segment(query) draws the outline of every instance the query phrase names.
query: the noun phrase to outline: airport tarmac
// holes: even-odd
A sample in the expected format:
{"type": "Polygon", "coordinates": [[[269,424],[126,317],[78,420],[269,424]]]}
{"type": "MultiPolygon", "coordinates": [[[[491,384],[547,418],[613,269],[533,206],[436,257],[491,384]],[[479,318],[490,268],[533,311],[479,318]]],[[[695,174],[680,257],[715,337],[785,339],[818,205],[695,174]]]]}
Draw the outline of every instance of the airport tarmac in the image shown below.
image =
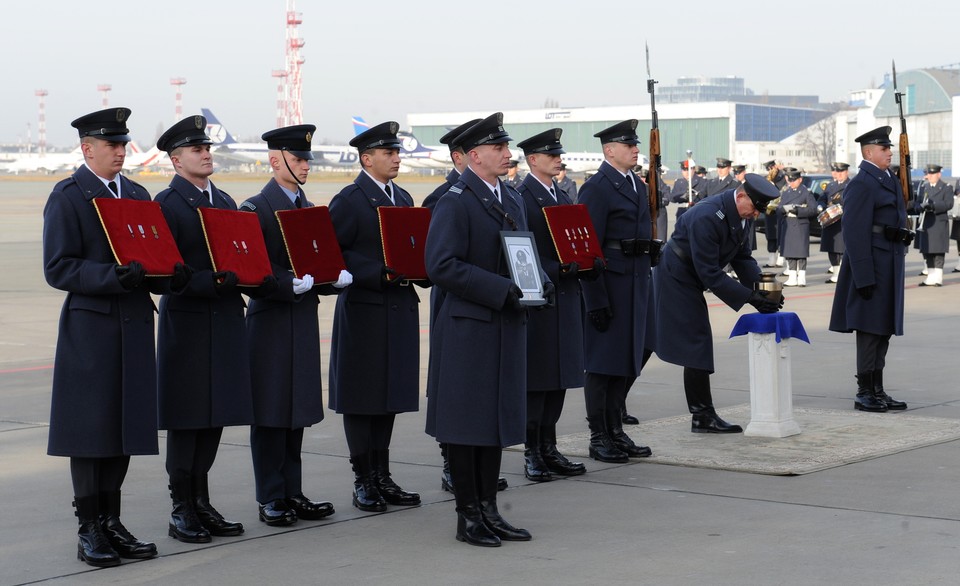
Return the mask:
{"type": "MultiPolygon", "coordinates": [[[[160,557],[99,570],[78,561],[68,460],[46,456],[52,364],[62,293],[45,285],[41,264],[42,207],[54,181],[44,180],[0,180],[0,471],[0,502],[6,503],[0,531],[0,584],[171,584],[365,584],[548,584],[623,583],[667,585],[708,584],[956,584],[960,555],[960,508],[957,497],[960,442],[948,441],[797,476],[766,475],[637,461],[622,465],[586,461],[587,475],[536,485],[522,476],[522,453],[506,449],[501,470],[511,487],[500,495],[501,510],[509,521],[533,532],[534,540],[489,550],[456,542],[453,496],[440,490],[440,454],[433,439],[424,434],[425,397],[420,412],[398,415],[391,452],[394,477],[405,489],[421,492],[423,505],[411,508],[390,507],[385,514],[362,513],[351,506],[352,476],[339,415],[329,412],[323,422],[306,430],[304,441],[304,491],[310,498],[333,501],[337,513],[326,520],[276,530],[257,521],[247,428],[228,428],[210,479],[213,504],[227,517],[244,522],[246,533],[200,545],[184,544],[166,536],[170,505],[162,454],[133,458],[124,487],[123,521],[136,536],[157,543],[160,557]]],[[[950,273],[958,258],[950,252],[943,288],[917,288],[922,259],[914,250],[907,256],[906,336],[893,338],[884,377],[888,393],[910,404],[904,414],[960,420],[954,358],[960,329],[960,273],[950,273]]],[[[855,337],[827,331],[834,285],[825,283],[826,255],[812,245],[807,288],[787,288],[785,309],[799,314],[812,343],[791,341],[794,405],[806,409],[852,410],[855,337]]],[[[730,408],[749,403],[746,339],[727,337],[739,315],[710,296],[717,366],[712,382],[717,407],[730,408]]],[[[628,409],[645,423],[685,413],[680,368],[653,358],[628,398],[628,409]]],[[[582,393],[576,388],[569,392],[559,435],[585,431],[582,393]]],[[[267,178],[213,178],[239,202],[258,191],[267,178]]],[[[307,194],[317,203],[326,203],[352,176],[308,183],[307,194]]],[[[427,365],[428,295],[421,290],[421,396],[427,365]]],[[[325,370],[334,300],[323,297],[320,308],[325,370]]],[[[441,181],[409,181],[399,180],[419,201],[441,181]]],[[[167,184],[166,178],[141,181],[153,195],[167,184]]],[[[871,414],[880,420],[901,414],[871,414]]]]}

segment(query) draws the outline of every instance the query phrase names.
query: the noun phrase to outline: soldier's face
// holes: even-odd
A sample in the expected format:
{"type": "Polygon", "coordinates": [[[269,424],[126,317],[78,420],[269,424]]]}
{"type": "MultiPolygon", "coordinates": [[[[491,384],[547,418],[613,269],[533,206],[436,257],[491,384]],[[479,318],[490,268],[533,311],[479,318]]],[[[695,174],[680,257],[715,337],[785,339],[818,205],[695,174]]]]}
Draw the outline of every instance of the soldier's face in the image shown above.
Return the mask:
{"type": "Polygon", "coordinates": [[[106,178],[111,178],[121,171],[124,163],[126,152],[126,142],[114,142],[94,138],[81,143],[81,149],[90,168],[99,176],[106,178]]]}
{"type": "Polygon", "coordinates": [[[619,170],[626,171],[636,166],[638,159],[639,149],[637,145],[626,144],[622,143],[607,143],[604,147],[605,153],[609,162],[619,170]]]}
{"type": "Polygon", "coordinates": [[[726,177],[729,173],[731,168],[727,167],[718,167],[717,169],[718,177],[726,177]]]}
{"type": "Polygon", "coordinates": [[[892,152],[890,146],[876,145],[865,145],[862,150],[864,159],[876,165],[882,170],[888,169],[892,160],[892,152]]]}
{"type": "Polygon", "coordinates": [[[306,183],[309,172],[309,160],[298,157],[286,151],[277,151],[271,151],[270,156],[271,164],[274,170],[276,179],[285,186],[294,191],[297,189],[300,184],[306,183]]]}
{"type": "Polygon", "coordinates": [[[531,170],[544,176],[551,177],[557,177],[561,172],[561,158],[559,155],[545,154],[535,154],[527,157],[527,162],[531,170]]]}
{"type": "Polygon", "coordinates": [[[511,154],[507,143],[497,143],[499,144],[480,145],[471,150],[471,162],[478,167],[474,170],[483,173],[479,176],[492,183],[495,183],[496,178],[507,173],[509,169],[511,154]]]}
{"type": "Polygon", "coordinates": [[[756,219],[759,215],[759,210],[754,205],[751,199],[743,191],[738,191],[736,195],[736,205],[739,216],[743,219],[756,219]]]}
{"type": "Polygon", "coordinates": [[[204,179],[213,174],[213,159],[210,150],[210,145],[196,145],[176,149],[181,152],[171,156],[171,161],[174,165],[178,173],[188,179],[204,179]]]}
{"type": "Polygon", "coordinates": [[[374,178],[383,183],[398,177],[400,164],[399,148],[385,149],[387,148],[376,148],[364,152],[362,156],[365,162],[365,168],[374,178]]]}

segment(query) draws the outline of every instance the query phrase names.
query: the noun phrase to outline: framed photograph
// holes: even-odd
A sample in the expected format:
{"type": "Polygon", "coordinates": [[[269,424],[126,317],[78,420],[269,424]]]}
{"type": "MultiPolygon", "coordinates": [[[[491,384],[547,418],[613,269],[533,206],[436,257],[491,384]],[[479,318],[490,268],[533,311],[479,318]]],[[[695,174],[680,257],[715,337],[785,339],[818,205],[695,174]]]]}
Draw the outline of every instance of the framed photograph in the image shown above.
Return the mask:
{"type": "Polygon", "coordinates": [[[532,306],[545,305],[546,301],[543,295],[543,283],[541,277],[542,272],[533,232],[511,231],[501,231],[502,247],[512,280],[523,291],[523,296],[520,300],[521,304],[532,306]]]}

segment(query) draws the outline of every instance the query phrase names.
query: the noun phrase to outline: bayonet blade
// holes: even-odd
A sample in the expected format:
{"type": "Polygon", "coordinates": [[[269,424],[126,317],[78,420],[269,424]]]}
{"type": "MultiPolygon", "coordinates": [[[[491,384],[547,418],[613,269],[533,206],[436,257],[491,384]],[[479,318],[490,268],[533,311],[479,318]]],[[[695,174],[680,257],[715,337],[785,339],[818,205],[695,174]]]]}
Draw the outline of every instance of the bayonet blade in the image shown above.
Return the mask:
{"type": "Polygon", "coordinates": [[[648,78],[652,78],[650,66],[650,56],[648,43],[645,40],[646,62],[646,66],[648,77],[648,78]]]}

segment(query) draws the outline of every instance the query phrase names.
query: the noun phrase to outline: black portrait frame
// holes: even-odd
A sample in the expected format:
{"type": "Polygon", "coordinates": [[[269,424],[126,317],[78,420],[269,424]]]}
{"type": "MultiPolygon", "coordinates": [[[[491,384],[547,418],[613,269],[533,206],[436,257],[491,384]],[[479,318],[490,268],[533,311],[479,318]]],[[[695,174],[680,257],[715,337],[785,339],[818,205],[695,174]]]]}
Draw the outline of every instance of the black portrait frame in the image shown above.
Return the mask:
{"type": "Polygon", "coordinates": [[[505,260],[508,267],[512,281],[522,290],[524,296],[519,299],[521,304],[531,306],[545,305],[547,302],[543,295],[543,272],[533,232],[524,231],[501,231],[502,248],[505,260]],[[527,263],[531,268],[525,270],[520,263],[519,253],[526,257],[527,263]]]}

